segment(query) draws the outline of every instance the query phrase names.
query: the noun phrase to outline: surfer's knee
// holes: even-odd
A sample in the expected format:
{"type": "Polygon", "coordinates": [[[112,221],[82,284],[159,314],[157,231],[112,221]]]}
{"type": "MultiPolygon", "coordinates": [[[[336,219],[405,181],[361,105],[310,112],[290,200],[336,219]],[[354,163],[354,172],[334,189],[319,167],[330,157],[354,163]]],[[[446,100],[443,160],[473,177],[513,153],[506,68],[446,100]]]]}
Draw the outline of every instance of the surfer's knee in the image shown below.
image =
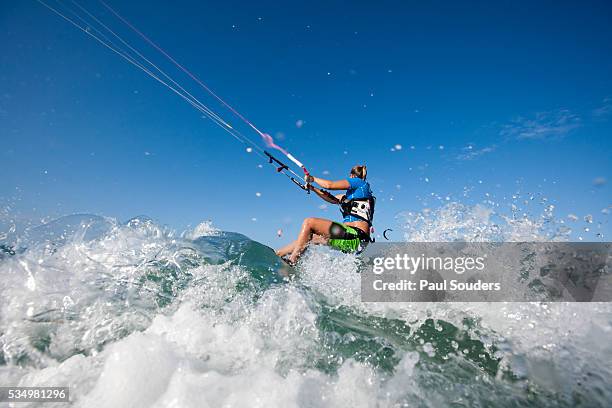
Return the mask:
{"type": "Polygon", "coordinates": [[[303,222],[303,227],[307,228],[311,228],[313,226],[315,219],[316,218],[310,217],[306,218],[305,218],[303,222]]]}

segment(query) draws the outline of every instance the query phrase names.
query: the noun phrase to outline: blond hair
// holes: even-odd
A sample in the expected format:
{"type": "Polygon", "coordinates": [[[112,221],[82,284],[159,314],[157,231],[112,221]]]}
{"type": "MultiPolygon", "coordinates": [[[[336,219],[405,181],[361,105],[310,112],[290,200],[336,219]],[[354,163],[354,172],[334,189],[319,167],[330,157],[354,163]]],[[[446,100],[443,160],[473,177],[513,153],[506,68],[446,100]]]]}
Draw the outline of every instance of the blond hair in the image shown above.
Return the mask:
{"type": "Polygon", "coordinates": [[[365,180],[367,176],[367,166],[363,165],[355,165],[351,170],[350,174],[362,179],[365,180]]]}

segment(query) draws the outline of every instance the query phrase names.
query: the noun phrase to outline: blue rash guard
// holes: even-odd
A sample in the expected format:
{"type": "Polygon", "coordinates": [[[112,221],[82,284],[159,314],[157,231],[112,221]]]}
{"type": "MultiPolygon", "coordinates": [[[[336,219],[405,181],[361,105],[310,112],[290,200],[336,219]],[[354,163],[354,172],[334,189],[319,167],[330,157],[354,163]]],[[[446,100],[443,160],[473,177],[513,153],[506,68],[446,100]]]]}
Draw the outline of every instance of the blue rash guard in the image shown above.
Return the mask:
{"type": "MultiPolygon", "coordinates": [[[[365,198],[369,198],[373,196],[368,182],[360,178],[348,178],[347,180],[350,186],[347,190],[345,194],[347,200],[365,198]]],[[[350,215],[346,215],[343,220],[344,223],[358,221],[363,221],[355,216],[350,215]]]]}

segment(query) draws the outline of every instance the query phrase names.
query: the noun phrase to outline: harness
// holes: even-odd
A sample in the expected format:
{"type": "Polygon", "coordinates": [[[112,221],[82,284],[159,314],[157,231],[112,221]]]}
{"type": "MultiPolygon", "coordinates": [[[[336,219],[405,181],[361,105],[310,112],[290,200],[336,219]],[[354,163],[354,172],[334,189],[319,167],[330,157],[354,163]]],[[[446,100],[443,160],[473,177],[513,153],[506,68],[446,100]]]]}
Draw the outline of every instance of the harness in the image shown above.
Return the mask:
{"type": "Polygon", "coordinates": [[[350,215],[361,220],[367,222],[371,227],[374,214],[375,204],[376,198],[373,196],[365,198],[356,198],[348,200],[343,196],[339,205],[343,217],[350,215]]]}

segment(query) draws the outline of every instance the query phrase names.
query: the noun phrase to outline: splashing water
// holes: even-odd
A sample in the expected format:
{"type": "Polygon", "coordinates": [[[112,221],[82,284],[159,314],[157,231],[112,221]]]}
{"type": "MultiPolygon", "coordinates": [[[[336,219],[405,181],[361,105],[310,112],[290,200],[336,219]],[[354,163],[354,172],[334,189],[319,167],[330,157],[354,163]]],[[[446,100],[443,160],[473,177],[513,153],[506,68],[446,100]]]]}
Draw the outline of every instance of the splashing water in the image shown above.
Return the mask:
{"type": "MultiPolygon", "coordinates": [[[[209,221],[179,236],[142,216],[123,223],[96,216],[74,215],[31,228],[12,241],[4,241],[0,255],[0,345],[0,383],[27,386],[69,385],[74,406],[90,407],[202,407],[260,407],[479,406],[610,406],[612,391],[609,381],[612,368],[612,306],[602,303],[579,304],[557,303],[383,303],[361,303],[357,257],[317,246],[306,253],[296,272],[281,265],[272,250],[239,234],[218,231],[209,221]]],[[[405,218],[405,238],[412,241],[563,239],[551,213],[535,219],[498,217],[484,206],[469,207],[452,203],[436,211],[428,211],[405,218]]]]}
{"type": "Polygon", "coordinates": [[[202,222],[196,226],[193,230],[186,231],[182,235],[183,237],[191,240],[195,240],[201,237],[218,235],[221,231],[214,227],[212,221],[208,220],[203,222],[202,222]]]}

